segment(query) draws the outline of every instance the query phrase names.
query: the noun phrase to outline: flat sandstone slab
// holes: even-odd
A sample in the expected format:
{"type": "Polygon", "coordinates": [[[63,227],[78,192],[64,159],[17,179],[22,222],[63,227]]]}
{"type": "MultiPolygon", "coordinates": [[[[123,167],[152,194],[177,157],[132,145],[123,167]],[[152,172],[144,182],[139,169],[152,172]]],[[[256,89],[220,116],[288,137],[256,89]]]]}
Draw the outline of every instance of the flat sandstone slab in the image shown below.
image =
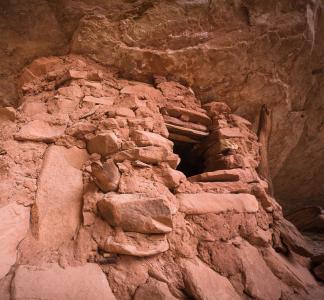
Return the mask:
{"type": "Polygon", "coordinates": [[[52,145],[46,151],[38,183],[38,187],[35,204],[32,211],[32,217],[33,231],[40,241],[54,247],[73,237],[81,221],[81,211],[83,186],[81,166],[86,161],[88,156],[86,150],[82,150],[75,147],[68,149],[64,147],[52,145]]]}
{"type": "Polygon", "coordinates": [[[258,202],[254,196],[249,194],[219,194],[209,193],[205,193],[193,194],[184,194],[186,193],[176,195],[180,203],[180,211],[186,214],[195,214],[218,213],[231,212],[244,213],[254,213],[258,211],[258,202]]]}
{"type": "Polygon", "coordinates": [[[0,208],[0,279],[6,275],[9,271],[11,267],[16,261],[17,251],[17,247],[20,242],[25,236],[29,228],[29,224],[30,208],[25,207],[22,205],[17,205],[16,203],[12,203],[0,208]]]}
{"type": "Polygon", "coordinates": [[[21,141],[26,141],[45,142],[50,143],[55,141],[55,139],[63,135],[65,130],[66,126],[52,126],[47,123],[47,122],[40,120],[35,120],[28,123],[22,127],[20,131],[16,134],[15,135],[15,139],[21,141]]]}
{"type": "Polygon", "coordinates": [[[255,171],[250,169],[232,169],[228,170],[220,170],[209,172],[202,173],[188,178],[189,181],[194,182],[232,182],[241,180],[241,181],[249,183],[253,182],[257,182],[258,179],[255,171]]]}
{"type": "Polygon", "coordinates": [[[56,264],[48,264],[40,267],[25,265],[19,265],[12,283],[12,294],[14,295],[13,299],[17,300],[34,299],[50,299],[71,300],[75,299],[82,300],[90,300],[94,299],[99,300],[115,300],[115,297],[112,292],[104,273],[102,271],[98,265],[89,263],[82,266],[61,268],[56,264]]]}
{"type": "Polygon", "coordinates": [[[222,276],[211,269],[205,264],[197,258],[194,260],[181,259],[181,264],[184,282],[186,291],[195,299],[213,300],[217,299],[222,300],[237,300],[241,299],[233,287],[230,282],[226,277],[222,276]]]}

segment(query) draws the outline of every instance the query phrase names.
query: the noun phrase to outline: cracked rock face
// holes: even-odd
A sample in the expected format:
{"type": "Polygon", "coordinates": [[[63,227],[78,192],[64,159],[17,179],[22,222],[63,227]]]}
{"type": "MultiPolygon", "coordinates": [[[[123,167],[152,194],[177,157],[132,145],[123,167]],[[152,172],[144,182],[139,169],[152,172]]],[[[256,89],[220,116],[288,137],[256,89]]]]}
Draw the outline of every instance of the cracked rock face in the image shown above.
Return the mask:
{"type": "Polygon", "coordinates": [[[291,223],[283,218],[281,207],[269,193],[268,183],[259,176],[256,170],[260,162],[260,144],[250,122],[233,113],[225,103],[214,101],[204,106],[191,88],[166,78],[157,77],[153,84],[123,79],[117,76],[114,69],[103,66],[84,56],[69,55],[35,60],[29,67],[41,66],[35,78],[21,77],[21,104],[18,108],[1,110],[0,175],[1,180],[0,209],[1,220],[0,231],[0,251],[6,259],[0,259],[0,297],[7,299],[156,299],[214,299],[215,295],[222,299],[313,299],[321,296],[323,290],[312,274],[310,260],[316,261],[315,273],[318,279],[322,277],[321,256],[291,223]]]}

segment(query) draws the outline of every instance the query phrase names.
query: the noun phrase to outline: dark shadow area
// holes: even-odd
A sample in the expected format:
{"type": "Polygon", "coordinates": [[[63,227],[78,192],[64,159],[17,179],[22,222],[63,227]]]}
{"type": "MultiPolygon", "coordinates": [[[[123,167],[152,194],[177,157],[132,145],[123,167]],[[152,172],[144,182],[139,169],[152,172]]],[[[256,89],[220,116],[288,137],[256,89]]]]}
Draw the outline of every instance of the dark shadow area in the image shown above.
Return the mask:
{"type": "Polygon", "coordinates": [[[174,141],[174,143],[173,152],[179,155],[181,160],[180,164],[178,165],[177,170],[178,170],[182,172],[188,177],[196,175],[204,172],[204,165],[203,158],[199,155],[197,150],[198,150],[199,145],[189,143],[174,141]]]}

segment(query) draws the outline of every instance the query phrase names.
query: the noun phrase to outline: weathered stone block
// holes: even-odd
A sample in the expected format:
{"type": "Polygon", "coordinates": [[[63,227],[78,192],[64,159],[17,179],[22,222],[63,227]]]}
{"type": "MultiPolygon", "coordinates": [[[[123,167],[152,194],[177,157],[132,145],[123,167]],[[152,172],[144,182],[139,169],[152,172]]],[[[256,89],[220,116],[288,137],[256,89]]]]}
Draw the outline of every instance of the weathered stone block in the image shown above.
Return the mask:
{"type": "Polygon", "coordinates": [[[115,191],[118,187],[118,186],[120,179],[120,174],[119,170],[113,161],[114,160],[107,160],[103,165],[99,165],[101,164],[95,162],[91,164],[92,173],[95,182],[102,191],[106,193],[107,192],[115,191]]]}
{"type": "Polygon", "coordinates": [[[230,211],[240,213],[254,213],[258,211],[258,203],[256,199],[253,195],[247,194],[224,194],[202,193],[197,194],[178,194],[176,195],[179,200],[180,204],[179,210],[187,214],[195,214],[218,213],[228,212],[230,211]]]}
{"type": "Polygon", "coordinates": [[[101,133],[90,139],[87,143],[87,148],[90,154],[91,153],[97,153],[103,155],[103,156],[115,153],[116,152],[121,148],[121,140],[112,132],[108,132],[106,133],[101,133]]]}
{"type": "Polygon", "coordinates": [[[40,175],[38,179],[38,186],[35,203],[32,210],[32,226],[33,232],[40,241],[46,245],[55,247],[60,245],[65,241],[70,240],[75,234],[77,229],[81,222],[81,213],[83,186],[81,166],[88,159],[86,151],[75,148],[66,149],[65,147],[52,145],[46,151],[40,175]]]}
{"type": "Polygon", "coordinates": [[[172,223],[171,212],[167,202],[161,198],[149,198],[140,194],[112,194],[107,196],[98,203],[98,208],[103,218],[111,225],[120,227],[124,230],[127,231],[143,233],[164,233],[172,231],[172,223]]]}

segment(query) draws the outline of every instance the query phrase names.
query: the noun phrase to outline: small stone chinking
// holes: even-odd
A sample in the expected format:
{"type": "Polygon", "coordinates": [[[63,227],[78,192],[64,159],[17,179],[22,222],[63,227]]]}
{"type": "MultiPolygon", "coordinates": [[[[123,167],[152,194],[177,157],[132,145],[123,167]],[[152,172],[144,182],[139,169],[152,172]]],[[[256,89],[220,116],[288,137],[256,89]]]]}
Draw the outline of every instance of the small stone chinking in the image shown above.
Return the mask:
{"type": "Polygon", "coordinates": [[[323,279],[323,254],[317,253],[293,225],[283,217],[281,208],[268,193],[268,182],[257,174],[260,144],[248,121],[232,113],[225,103],[214,101],[202,105],[190,88],[161,77],[154,77],[154,85],[117,78],[116,72],[81,56],[70,55],[63,57],[46,57],[37,59],[24,69],[20,82],[21,103],[17,109],[0,108],[0,157],[0,221],[0,299],[262,299],[315,299],[321,291],[320,285],[311,272],[312,267],[318,279],[323,279]],[[181,165],[181,160],[189,165],[181,165]]]}

